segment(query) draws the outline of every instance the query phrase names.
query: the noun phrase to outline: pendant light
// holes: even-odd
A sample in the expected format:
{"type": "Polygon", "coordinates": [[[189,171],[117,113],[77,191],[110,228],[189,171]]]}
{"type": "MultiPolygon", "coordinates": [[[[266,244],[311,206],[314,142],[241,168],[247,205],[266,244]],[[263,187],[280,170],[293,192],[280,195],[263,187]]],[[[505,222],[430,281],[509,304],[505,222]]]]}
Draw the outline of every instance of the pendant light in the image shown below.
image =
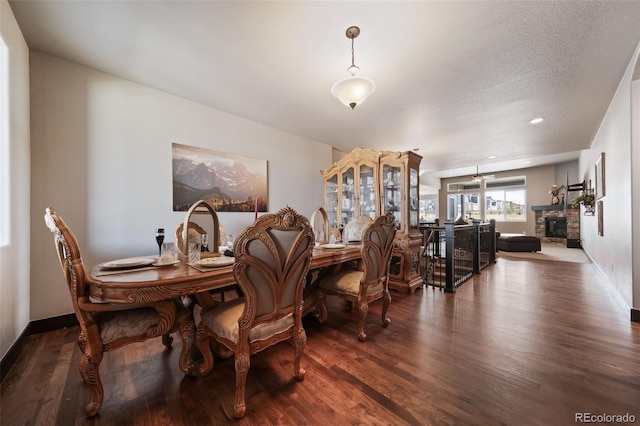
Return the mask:
{"type": "Polygon", "coordinates": [[[359,27],[355,26],[351,26],[346,31],[346,37],[351,39],[351,49],[352,63],[348,70],[351,76],[335,83],[332,87],[331,91],[334,97],[338,99],[344,104],[351,107],[353,109],[364,101],[375,89],[375,83],[369,79],[355,76],[359,69],[354,62],[354,40],[360,33],[359,27]]]}

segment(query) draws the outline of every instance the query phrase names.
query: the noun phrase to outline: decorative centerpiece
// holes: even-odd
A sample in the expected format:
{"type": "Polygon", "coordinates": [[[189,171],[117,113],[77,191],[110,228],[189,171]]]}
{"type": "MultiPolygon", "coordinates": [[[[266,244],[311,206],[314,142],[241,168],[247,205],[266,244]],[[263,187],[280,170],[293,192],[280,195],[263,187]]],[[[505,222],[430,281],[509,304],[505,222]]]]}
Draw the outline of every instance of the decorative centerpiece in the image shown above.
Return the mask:
{"type": "Polygon", "coordinates": [[[565,186],[565,185],[558,186],[554,184],[549,192],[552,196],[551,205],[556,205],[560,204],[560,196],[562,196],[564,200],[564,195],[564,194],[560,195],[562,190],[564,190],[565,186]]]}
{"type": "Polygon", "coordinates": [[[573,199],[571,204],[572,208],[579,208],[581,203],[585,208],[585,215],[595,215],[595,197],[592,193],[588,192],[584,192],[573,199]]]}

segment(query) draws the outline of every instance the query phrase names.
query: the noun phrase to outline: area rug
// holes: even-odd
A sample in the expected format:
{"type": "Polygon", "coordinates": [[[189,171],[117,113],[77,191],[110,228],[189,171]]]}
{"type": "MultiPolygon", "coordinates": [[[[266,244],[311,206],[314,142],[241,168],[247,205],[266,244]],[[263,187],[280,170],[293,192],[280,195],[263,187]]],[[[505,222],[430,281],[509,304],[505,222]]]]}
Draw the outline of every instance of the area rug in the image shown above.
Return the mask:
{"type": "Polygon", "coordinates": [[[589,263],[589,260],[581,248],[568,248],[564,245],[560,244],[546,243],[541,243],[541,252],[517,252],[497,251],[497,258],[520,259],[531,259],[566,262],[579,263],[589,263]]]}

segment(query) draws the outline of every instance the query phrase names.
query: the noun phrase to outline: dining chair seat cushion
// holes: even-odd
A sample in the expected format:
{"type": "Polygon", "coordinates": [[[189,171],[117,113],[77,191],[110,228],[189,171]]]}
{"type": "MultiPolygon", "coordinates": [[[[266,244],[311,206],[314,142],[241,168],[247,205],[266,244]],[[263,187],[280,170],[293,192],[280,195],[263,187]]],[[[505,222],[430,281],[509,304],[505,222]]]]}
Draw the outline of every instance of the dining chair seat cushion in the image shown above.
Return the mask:
{"type": "Polygon", "coordinates": [[[105,345],[121,338],[144,335],[148,328],[157,325],[160,319],[156,310],[152,308],[140,308],[127,311],[119,311],[103,312],[97,313],[94,317],[99,330],[101,338],[105,345]]]}
{"type": "MultiPolygon", "coordinates": [[[[237,298],[201,312],[201,321],[205,324],[218,335],[231,341],[237,344],[239,333],[239,328],[238,321],[244,310],[245,303],[244,298],[237,298]]],[[[258,341],[267,339],[294,326],[294,321],[293,314],[289,314],[280,319],[257,325],[249,332],[249,342],[258,341]]]]}
{"type": "MultiPolygon", "coordinates": [[[[94,313],[94,320],[98,327],[103,344],[108,344],[122,338],[144,336],[149,328],[157,326],[160,322],[160,316],[155,308],[148,307],[134,309],[102,312],[94,313]]],[[[177,312],[177,321],[179,322],[186,318],[189,314],[188,310],[180,303],[176,301],[174,302],[177,312]]]]}
{"type": "MultiPolygon", "coordinates": [[[[359,291],[360,285],[364,272],[362,271],[355,271],[347,270],[349,271],[344,271],[331,275],[324,279],[319,284],[320,288],[330,291],[353,296],[357,296],[359,291]]],[[[369,287],[367,292],[370,294],[383,290],[383,284],[377,284],[369,287]]]]}

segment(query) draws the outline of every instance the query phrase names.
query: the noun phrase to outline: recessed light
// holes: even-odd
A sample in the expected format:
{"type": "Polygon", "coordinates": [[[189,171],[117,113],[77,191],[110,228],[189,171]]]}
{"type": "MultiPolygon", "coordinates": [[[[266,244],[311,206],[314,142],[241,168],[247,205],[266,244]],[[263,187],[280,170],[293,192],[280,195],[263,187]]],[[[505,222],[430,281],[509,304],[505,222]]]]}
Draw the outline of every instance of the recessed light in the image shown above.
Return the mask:
{"type": "Polygon", "coordinates": [[[495,155],[491,155],[486,158],[490,159],[494,159],[498,156],[495,155]]]}
{"type": "Polygon", "coordinates": [[[535,118],[529,121],[530,124],[536,124],[540,123],[545,120],[544,119],[543,117],[537,117],[539,118],[535,118]]]}

